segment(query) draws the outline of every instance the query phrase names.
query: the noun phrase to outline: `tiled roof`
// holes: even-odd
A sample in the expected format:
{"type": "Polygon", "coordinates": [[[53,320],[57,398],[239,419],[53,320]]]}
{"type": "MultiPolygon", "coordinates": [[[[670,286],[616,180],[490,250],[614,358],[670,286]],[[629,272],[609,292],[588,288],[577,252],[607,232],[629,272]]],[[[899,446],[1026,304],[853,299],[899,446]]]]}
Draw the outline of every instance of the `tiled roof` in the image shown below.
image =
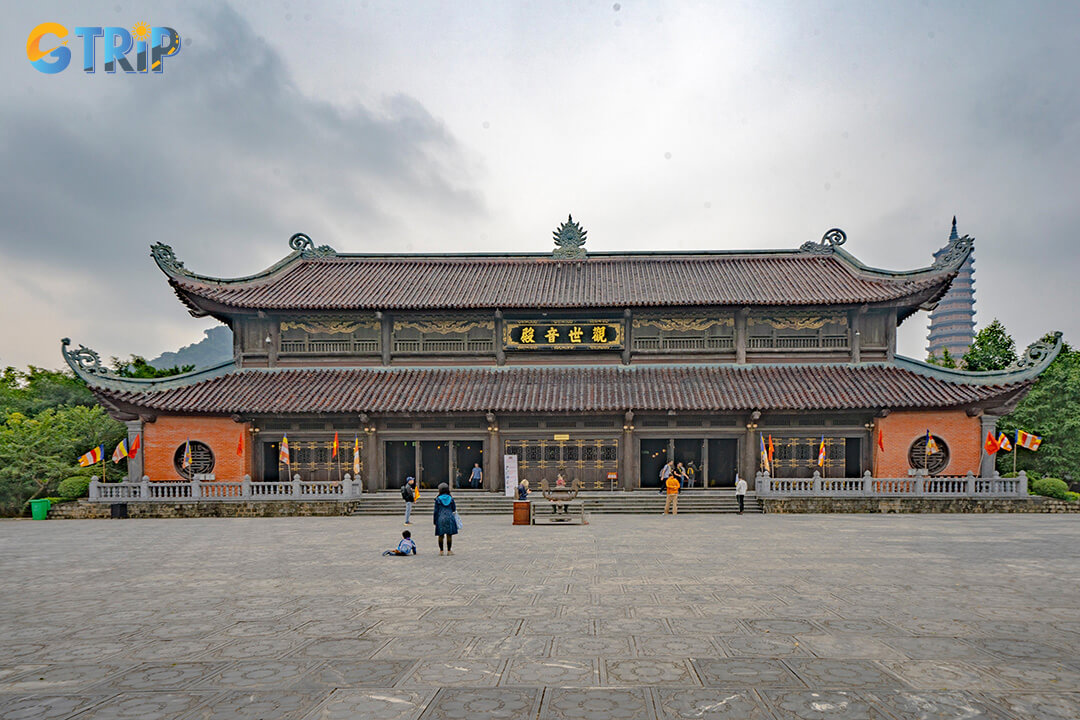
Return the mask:
{"type": "Polygon", "coordinates": [[[942,272],[895,276],[861,272],[838,254],[817,255],[797,252],[749,254],[652,255],[595,255],[579,261],[559,261],[547,256],[399,257],[341,256],[298,259],[264,275],[240,281],[221,281],[189,275],[173,275],[170,280],[182,298],[186,294],[232,308],[303,310],[517,308],[563,308],[668,306],[845,304],[883,302],[931,291],[934,298],[945,290],[954,273],[942,272]]]}
{"type": "Polygon", "coordinates": [[[993,399],[1026,388],[1030,381],[999,385],[953,382],[888,364],[808,365],[684,365],[463,368],[347,368],[245,369],[183,387],[143,392],[98,388],[94,391],[111,403],[168,412],[225,414],[292,413],[347,413],[538,412],[649,411],[824,410],[835,409],[956,407],[993,399]]]}

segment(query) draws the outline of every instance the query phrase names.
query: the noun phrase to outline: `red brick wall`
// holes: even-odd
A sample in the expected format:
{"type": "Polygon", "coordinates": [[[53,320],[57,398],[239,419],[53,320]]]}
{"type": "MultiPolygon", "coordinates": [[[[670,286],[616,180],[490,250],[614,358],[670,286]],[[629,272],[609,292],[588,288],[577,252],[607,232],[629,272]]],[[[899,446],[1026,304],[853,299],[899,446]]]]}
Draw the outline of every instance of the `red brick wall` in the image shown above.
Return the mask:
{"type": "Polygon", "coordinates": [[[906,477],[909,469],[908,451],[912,443],[929,430],[931,434],[944,440],[950,452],[950,464],[939,474],[948,475],[963,475],[970,471],[978,475],[982,447],[979,418],[968,416],[964,410],[948,410],[944,411],[894,411],[887,416],[876,420],[874,443],[874,476],[879,477],[906,477]],[[884,453],[878,449],[876,430],[884,433],[884,453]]]}
{"type": "Polygon", "coordinates": [[[183,445],[188,439],[205,443],[211,448],[215,459],[213,472],[217,480],[239,481],[246,474],[251,474],[251,440],[248,423],[236,423],[229,417],[159,416],[155,422],[143,424],[144,473],[153,481],[175,481],[185,479],[175,468],[173,460],[177,447],[183,445]],[[244,435],[244,457],[236,455],[240,435],[244,435]]]}

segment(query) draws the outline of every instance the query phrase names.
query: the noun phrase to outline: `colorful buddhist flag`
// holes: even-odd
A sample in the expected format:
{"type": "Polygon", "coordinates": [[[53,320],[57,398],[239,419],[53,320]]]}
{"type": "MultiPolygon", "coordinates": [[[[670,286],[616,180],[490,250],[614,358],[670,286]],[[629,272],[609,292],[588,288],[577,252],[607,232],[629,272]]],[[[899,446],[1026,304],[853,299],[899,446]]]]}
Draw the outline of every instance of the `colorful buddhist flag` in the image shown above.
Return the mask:
{"type": "Polygon", "coordinates": [[[1041,443],[1041,437],[1017,429],[1016,440],[1016,446],[1025,448],[1033,451],[1037,451],[1041,443]]]}
{"type": "Polygon", "coordinates": [[[279,457],[279,463],[289,465],[291,466],[291,461],[287,436],[285,434],[280,444],[279,457]]]}
{"type": "Polygon", "coordinates": [[[1009,452],[1013,450],[1013,447],[1011,441],[1005,433],[1001,433],[997,440],[998,448],[1002,451],[1009,452]]]}
{"type": "Polygon", "coordinates": [[[101,461],[104,455],[104,445],[99,445],[87,453],[81,456],[78,461],[80,466],[85,467],[91,466],[101,461]]]}
{"type": "Polygon", "coordinates": [[[114,463],[118,463],[122,460],[128,457],[128,451],[125,440],[122,439],[115,448],[111,458],[114,463]]]}
{"type": "Polygon", "coordinates": [[[823,468],[825,464],[826,460],[826,448],[823,435],[819,447],[818,460],[817,465],[823,468]]]}
{"type": "Polygon", "coordinates": [[[926,449],[925,451],[927,455],[939,453],[940,449],[937,444],[933,437],[927,429],[926,442],[926,449]]]}
{"type": "Polygon", "coordinates": [[[338,432],[335,432],[332,448],[332,458],[336,458],[338,453],[339,443],[338,432]]]}
{"type": "Polygon", "coordinates": [[[360,454],[358,436],[354,436],[353,468],[354,475],[358,475],[360,472],[360,454]]]}
{"type": "Polygon", "coordinates": [[[992,431],[988,431],[988,433],[984,445],[985,452],[989,455],[993,455],[1001,449],[998,439],[994,437],[992,431]]]}
{"type": "Polygon", "coordinates": [[[134,440],[133,440],[129,449],[128,450],[128,457],[133,459],[137,455],[140,448],[141,440],[141,435],[136,435],[134,440]]]}
{"type": "Polygon", "coordinates": [[[770,473],[770,467],[767,449],[766,448],[764,435],[759,436],[760,444],[760,462],[765,473],[770,473]]]}
{"type": "Polygon", "coordinates": [[[182,468],[190,468],[192,464],[192,456],[191,452],[190,439],[188,439],[185,444],[182,463],[182,468]]]}

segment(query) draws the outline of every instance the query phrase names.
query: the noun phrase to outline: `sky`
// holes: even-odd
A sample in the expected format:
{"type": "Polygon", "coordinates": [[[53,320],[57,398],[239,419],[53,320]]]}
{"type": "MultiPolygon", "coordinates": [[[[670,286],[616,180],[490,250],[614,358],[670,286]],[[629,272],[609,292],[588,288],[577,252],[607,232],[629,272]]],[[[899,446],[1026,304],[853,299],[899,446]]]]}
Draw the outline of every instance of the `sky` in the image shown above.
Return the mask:
{"type": "MultiPolygon", "coordinates": [[[[135,3],[115,1],[17,3],[5,7],[0,88],[0,320],[0,365],[59,367],[62,336],[111,356],[155,355],[199,340],[215,320],[190,318],[149,256],[149,245],[165,241],[192,271],[223,277],[255,273],[288,254],[287,238],[299,231],[342,252],[548,251],[552,231],[570,212],[587,229],[590,250],[794,248],[836,226],[847,231],[846,249],[868,265],[892,269],[923,268],[946,242],[952,217],[974,239],[977,324],[1000,318],[1022,347],[1054,328],[1080,344],[1077,230],[1080,226],[1080,4],[1055,2],[578,2],[393,1],[135,3]],[[81,72],[81,41],[72,38],[74,64],[53,76],[36,71],[24,51],[30,30],[40,23],[131,27],[139,22],[176,28],[184,44],[159,75],[110,74],[81,72]]],[[[922,312],[900,326],[899,352],[925,357],[927,314],[922,312]]]]}

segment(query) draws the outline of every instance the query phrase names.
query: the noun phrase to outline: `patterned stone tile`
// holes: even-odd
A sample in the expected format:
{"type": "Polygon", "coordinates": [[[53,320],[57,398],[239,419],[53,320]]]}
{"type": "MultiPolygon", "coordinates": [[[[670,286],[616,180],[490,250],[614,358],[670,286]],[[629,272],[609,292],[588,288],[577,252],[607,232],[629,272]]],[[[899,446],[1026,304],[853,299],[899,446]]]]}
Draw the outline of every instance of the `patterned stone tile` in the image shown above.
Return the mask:
{"type": "Polygon", "coordinates": [[[453,621],[443,629],[443,634],[461,636],[507,636],[514,635],[522,624],[522,620],[518,618],[509,619],[495,618],[482,619],[478,618],[453,621]]]}
{"type": "Polygon", "coordinates": [[[995,638],[987,639],[975,638],[968,641],[973,645],[978,648],[998,657],[1011,660],[1048,659],[1056,659],[1065,657],[1066,653],[1055,647],[1034,641],[1006,638],[995,638]]]}
{"type": "Polygon", "coordinates": [[[395,637],[374,654],[374,658],[411,658],[434,657],[458,657],[464,650],[470,639],[466,637],[429,636],[431,637],[395,637]]]}
{"type": "Polygon", "coordinates": [[[307,658],[312,659],[327,658],[350,659],[361,659],[370,658],[389,641],[389,638],[371,637],[357,638],[319,639],[307,644],[289,653],[288,657],[292,659],[307,658]]]}
{"type": "Polygon", "coordinates": [[[34,656],[34,662],[55,663],[78,663],[99,662],[103,660],[109,660],[127,648],[126,643],[115,641],[89,641],[81,643],[65,642],[50,644],[34,656]]]}
{"type": "Polygon", "coordinates": [[[790,658],[785,661],[812,690],[842,690],[868,688],[902,689],[907,687],[907,683],[887,671],[877,662],[865,660],[814,659],[790,658]]]}
{"type": "Polygon", "coordinates": [[[288,689],[298,684],[313,667],[310,663],[275,660],[249,660],[235,663],[216,673],[208,675],[191,687],[201,689],[252,689],[281,690],[288,689]]]}
{"type": "Polygon", "coordinates": [[[230,665],[224,662],[208,663],[197,663],[148,663],[116,673],[95,685],[93,689],[103,692],[108,691],[136,692],[141,691],[178,690],[187,688],[205,676],[224,670],[230,665]]]}
{"type": "Polygon", "coordinates": [[[518,634],[527,635],[563,635],[567,636],[580,635],[593,635],[593,620],[582,618],[567,618],[540,617],[536,618],[526,618],[518,634]]]}
{"type": "Polygon", "coordinates": [[[822,618],[814,621],[830,634],[849,634],[879,637],[887,637],[901,635],[902,633],[899,629],[880,619],[866,618],[857,619],[841,618],[822,618]]]}
{"type": "Polygon", "coordinates": [[[313,620],[299,625],[295,630],[296,634],[306,637],[323,638],[340,638],[344,639],[355,638],[366,632],[375,626],[378,620],[374,618],[370,619],[351,619],[313,620]]]}
{"type": "Polygon", "coordinates": [[[304,717],[304,720],[400,720],[416,720],[434,695],[434,691],[422,692],[407,691],[392,689],[371,689],[355,690],[335,690],[321,706],[304,717]]]}
{"type": "MultiPolygon", "coordinates": [[[[674,657],[716,657],[723,653],[722,649],[707,636],[669,636],[643,637],[639,636],[635,638],[636,655],[640,657],[653,657],[657,656],[674,657]]],[[[617,653],[601,653],[615,655],[617,653]]]]}
{"type": "Polygon", "coordinates": [[[589,687],[599,685],[599,675],[596,663],[593,659],[567,659],[560,657],[552,658],[514,658],[505,672],[501,684],[505,686],[589,687]]]}
{"type": "MultiPolygon", "coordinates": [[[[57,695],[86,690],[106,679],[119,677],[128,666],[113,664],[82,664],[74,665],[59,664],[37,666],[18,674],[13,674],[6,678],[0,680],[0,692],[9,693],[37,693],[57,695]]],[[[109,694],[108,689],[99,690],[97,694],[109,694]]]]}
{"type": "Polygon", "coordinates": [[[554,689],[546,691],[538,720],[647,720],[654,717],[645,691],[640,689],[554,689]]]}
{"type": "Polygon", "coordinates": [[[722,658],[720,659],[695,659],[691,662],[705,686],[733,689],[760,688],[775,688],[802,689],[807,686],[783,663],[777,660],[758,658],[722,658]]]}
{"type": "Polygon", "coordinates": [[[286,655],[308,641],[303,639],[289,636],[280,637],[260,637],[236,639],[216,646],[199,657],[202,660],[223,660],[276,659],[286,655]]]}
{"type": "Polygon", "coordinates": [[[945,637],[882,637],[881,641],[912,659],[940,660],[983,661],[992,661],[994,657],[976,648],[959,638],[945,637]]]}
{"type": "Polygon", "coordinates": [[[400,682],[401,687],[492,687],[499,681],[503,662],[496,660],[481,660],[472,658],[452,661],[422,660],[409,675],[400,682]]]}
{"type": "Polygon", "coordinates": [[[603,684],[607,686],[624,686],[635,687],[659,685],[672,686],[692,686],[697,684],[696,679],[690,670],[687,661],[652,658],[604,660],[603,684]]]}
{"type": "MultiPolygon", "coordinates": [[[[545,636],[512,636],[508,637],[479,637],[472,643],[464,653],[462,657],[481,658],[507,658],[521,656],[542,657],[550,654],[553,639],[545,636]]],[[[572,654],[586,654],[584,653],[568,653],[572,654]]]]}
{"type": "Polygon", "coordinates": [[[902,660],[906,658],[902,653],[873,637],[852,635],[805,635],[797,637],[800,645],[816,656],[826,658],[844,658],[890,660],[902,660]]]}
{"type": "Polygon", "coordinates": [[[990,698],[1004,707],[1019,718],[1026,720],[1075,720],[1080,717],[1080,693],[1026,693],[994,697],[990,698]]]}
{"type": "Polygon", "coordinates": [[[677,635],[693,635],[697,634],[714,635],[722,635],[737,634],[743,632],[743,628],[737,620],[731,619],[709,617],[707,618],[682,618],[672,620],[670,624],[677,635]]]}
{"type": "Polygon", "coordinates": [[[764,690],[762,694],[779,720],[879,720],[881,714],[859,695],[851,692],[823,691],[784,691],[764,690]]]}
{"type": "Polygon", "coordinates": [[[142,641],[131,646],[121,655],[121,659],[134,662],[171,661],[191,661],[199,658],[221,644],[217,641],[204,639],[179,639],[177,640],[164,640],[142,641]]]}
{"type": "Polygon", "coordinates": [[[415,660],[370,660],[329,660],[313,669],[304,676],[297,687],[341,688],[360,687],[393,687],[415,664],[415,660]]]}
{"type": "Polygon", "coordinates": [[[1023,690],[1040,690],[1073,691],[1080,688],[1080,668],[1053,661],[1031,660],[1033,661],[1017,661],[996,664],[988,669],[1005,680],[1010,684],[1023,690]]]}
{"type": "Polygon", "coordinates": [[[633,618],[604,618],[596,621],[597,635],[602,636],[647,635],[670,635],[671,631],[665,621],[661,619],[637,617],[633,618]]]}
{"type": "Polygon", "coordinates": [[[90,711],[79,716],[80,720],[172,720],[194,710],[212,698],[212,693],[176,692],[125,692],[109,699],[98,705],[90,711]]]}
{"type": "Polygon", "coordinates": [[[772,716],[754,691],[747,690],[741,691],[710,689],[684,688],[677,689],[659,688],[655,692],[657,709],[660,720],[772,720],[772,716]]]}
{"type": "MultiPolygon", "coordinates": [[[[366,636],[376,635],[381,636],[431,636],[438,635],[448,623],[442,620],[429,620],[425,619],[415,620],[395,620],[383,619],[365,632],[366,636]]],[[[465,632],[466,636],[473,633],[465,632]]]]}
{"type": "Polygon", "coordinates": [[[822,632],[821,628],[807,620],[799,619],[751,619],[745,621],[745,625],[752,631],[758,633],[766,633],[784,635],[816,635],[822,632]]]}
{"type": "Polygon", "coordinates": [[[767,658],[796,657],[803,657],[810,656],[809,651],[802,647],[797,638],[777,635],[762,635],[758,636],[726,636],[715,638],[716,642],[732,657],[763,657],[767,658]]]}
{"type": "Polygon", "coordinates": [[[491,689],[467,689],[447,688],[439,691],[423,716],[424,720],[478,720],[479,718],[495,720],[519,720],[525,718],[534,718],[539,710],[541,691],[537,689],[499,688],[491,689]]]}
{"type": "Polygon", "coordinates": [[[1013,720],[1011,716],[994,706],[984,702],[969,692],[952,692],[926,691],[919,690],[890,692],[874,690],[865,694],[877,706],[882,707],[895,717],[901,720],[913,719],[926,720],[1013,720]]]}
{"type": "Polygon", "coordinates": [[[329,691],[290,691],[278,692],[261,690],[257,692],[245,691],[232,691],[221,694],[216,694],[203,705],[191,713],[184,716],[184,720],[218,720],[225,717],[231,720],[292,720],[302,717],[316,707],[330,695],[329,691]]]}
{"type": "Polygon", "coordinates": [[[104,701],[109,696],[82,694],[74,695],[34,694],[32,695],[0,695],[0,720],[59,720],[70,717],[104,701]]]}

